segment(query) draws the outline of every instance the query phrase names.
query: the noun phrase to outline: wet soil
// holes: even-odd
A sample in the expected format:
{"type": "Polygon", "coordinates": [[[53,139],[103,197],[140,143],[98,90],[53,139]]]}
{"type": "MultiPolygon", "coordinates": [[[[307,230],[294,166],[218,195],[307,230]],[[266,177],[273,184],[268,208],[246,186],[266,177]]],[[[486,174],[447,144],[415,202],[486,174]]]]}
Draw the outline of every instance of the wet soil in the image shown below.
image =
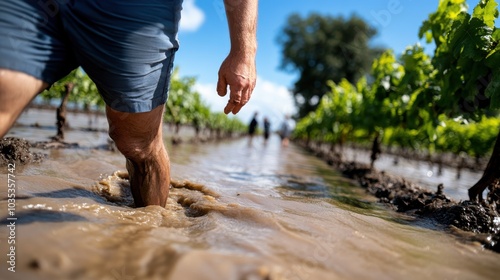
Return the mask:
{"type": "Polygon", "coordinates": [[[478,202],[466,200],[457,202],[445,195],[443,185],[436,186],[436,190],[432,191],[406,180],[402,177],[392,175],[372,169],[368,165],[355,162],[343,162],[336,156],[315,151],[310,147],[304,147],[326,161],[330,165],[342,172],[344,176],[355,180],[371,194],[378,198],[379,202],[384,204],[396,211],[421,219],[429,219],[435,224],[440,225],[451,232],[472,241],[479,242],[486,248],[500,253],[500,186],[490,186],[486,201],[478,202]]]}
{"type": "Polygon", "coordinates": [[[58,140],[54,140],[50,141],[39,141],[31,143],[32,147],[46,150],[49,149],[60,149],[77,148],[79,147],[78,143],[70,143],[58,140]]]}
{"type": "Polygon", "coordinates": [[[0,166],[6,166],[10,163],[14,163],[23,165],[31,163],[39,163],[46,157],[43,153],[31,152],[32,144],[26,140],[18,138],[12,137],[8,137],[6,138],[0,139],[0,166]]]}
{"type": "MultiPolygon", "coordinates": [[[[13,137],[7,137],[0,140],[0,166],[5,166],[10,163],[14,163],[23,165],[42,162],[47,156],[46,154],[34,151],[31,149],[40,149],[44,150],[57,149],[70,149],[79,148],[79,143],[71,143],[59,140],[41,141],[37,141],[31,142],[21,138],[13,137]]],[[[95,149],[114,150],[114,143],[110,142],[95,149]]]]}

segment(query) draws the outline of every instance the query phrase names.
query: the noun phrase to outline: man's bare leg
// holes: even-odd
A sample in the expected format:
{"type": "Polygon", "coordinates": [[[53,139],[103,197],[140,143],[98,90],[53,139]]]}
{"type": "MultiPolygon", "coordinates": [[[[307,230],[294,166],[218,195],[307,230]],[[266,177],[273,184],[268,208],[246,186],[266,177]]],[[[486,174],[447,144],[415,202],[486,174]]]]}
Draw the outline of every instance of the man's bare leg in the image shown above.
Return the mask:
{"type": "Polygon", "coordinates": [[[165,207],[168,196],[170,183],[170,164],[167,152],[164,145],[162,133],[163,110],[164,106],[159,106],[151,111],[144,113],[127,113],[119,112],[106,106],[106,111],[109,124],[109,135],[115,142],[118,149],[125,157],[127,161],[127,168],[132,192],[136,206],[141,207],[149,205],[158,205],[165,207]]]}
{"type": "Polygon", "coordinates": [[[36,95],[45,89],[48,85],[42,81],[24,73],[0,68],[0,137],[3,137],[8,131],[17,119],[23,110],[36,95]]]}

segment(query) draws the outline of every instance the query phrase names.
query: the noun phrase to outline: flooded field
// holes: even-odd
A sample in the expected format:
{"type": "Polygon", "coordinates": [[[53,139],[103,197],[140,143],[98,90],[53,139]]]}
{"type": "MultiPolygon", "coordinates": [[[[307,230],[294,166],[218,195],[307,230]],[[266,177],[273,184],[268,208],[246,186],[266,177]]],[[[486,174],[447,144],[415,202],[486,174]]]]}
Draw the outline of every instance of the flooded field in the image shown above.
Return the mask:
{"type": "MultiPolygon", "coordinates": [[[[80,148],[40,151],[48,156],[43,163],[16,167],[15,252],[16,272],[9,271],[8,256],[10,249],[7,245],[10,236],[6,184],[9,170],[0,170],[0,216],[3,224],[0,230],[0,279],[403,279],[496,279],[500,271],[500,255],[484,249],[477,244],[466,242],[425,221],[416,221],[386,209],[354,182],[343,177],[325,163],[294,145],[282,148],[277,137],[272,137],[267,143],[258,137],[251,142],[245,138],[226,142],[195,144],[184,143],[173,148],[166,138],[172,165],[172,177],[174,181],[166,208],[157,207],[133,208],[127,184],[124,159],[119,153],[95,148],[107,145],[107,133],[76,130],[67,132],[67,142],[79,142],[80,148]]],[[[444,170],[442,177],[433,176],[429,165],[402,162],[395,168],[388,157],[381,160],[376,167],[404,175],[402,169],[407,168],[415,180],[420,180],[430,186],[445,182],[445,192],[457,200],[466,198],[467,180],[474,181],[480,174],[462,174],[461,180],[457,181],[453,170],[444,170]]],[[[34,141],[46,140],[55,134],[53,113],[30,111],[20,119],[21,126],[13,128],[8,136],[22,137],[34,141]],[[37,128],[28,126],[38,122],[37,128]]],[[[75,128],[88,126],[88,116],[69,115],[69,123],[75,128]]],[[[91,124],[95,128],[106,128],[106,120],[98,119],[91,124]]],[[[171,131],[166,127],[165,136],[170,137],[171,131]]]]}

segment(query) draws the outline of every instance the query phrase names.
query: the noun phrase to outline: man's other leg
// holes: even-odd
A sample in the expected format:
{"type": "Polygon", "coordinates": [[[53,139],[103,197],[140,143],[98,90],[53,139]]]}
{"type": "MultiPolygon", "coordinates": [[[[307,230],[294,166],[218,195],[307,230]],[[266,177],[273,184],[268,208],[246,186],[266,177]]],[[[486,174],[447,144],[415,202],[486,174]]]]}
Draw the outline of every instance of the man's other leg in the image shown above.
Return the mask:
{"type": "Polygon", "coordinates": [[[44,82],[24,73],[0,68],[0,137],[3,137],[8,131],[17,119],[23,110],[36,95],[45,89],[48,85],[44,82]]]}
{"type": "Polygon", "coordinates": [[[109,124],[109,135],[115,142],[118,149],[125,157],[127,161],[127,168],[132,192],[136,206],[141,207],[149,205],[158,205],[165,207],[168,196],[170,183],[170,164],[167,152],[163,142],[162,129],[162,123],[164,106],[159,106],[149,112],[141,113],[125,113],[114,110],[107,106],[106,111],[109,124]]]}

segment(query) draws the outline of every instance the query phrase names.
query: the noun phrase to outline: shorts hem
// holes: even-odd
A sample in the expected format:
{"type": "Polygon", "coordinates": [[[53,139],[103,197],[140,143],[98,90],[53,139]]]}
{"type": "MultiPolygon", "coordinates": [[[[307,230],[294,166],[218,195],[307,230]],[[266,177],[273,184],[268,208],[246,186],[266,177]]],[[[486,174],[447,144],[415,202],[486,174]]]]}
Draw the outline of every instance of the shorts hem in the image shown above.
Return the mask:
{"type": "Polygon", "coordinates": [[[27,65],[24,63],[0,63],[0,69],[4,69],[12,71],[20,72],[26,74],[44,82],[50,85],[54,83],[56,81],[54,81],[48,77],[42,75],[42,70],[37,68],[32,65],[27,65]]]}
{"type": "Polygon", "coordinates": [[[166,96],[165,98],[158,98],[151,101],[138,102],[129,100],[130,101],[124,100],[114,101],[110,102],[105,100],[106,104],[112,109],[120,112],[127,113],[140,113],[149,112],[156,108],[165,104],[167,100],[166,96]]]}

